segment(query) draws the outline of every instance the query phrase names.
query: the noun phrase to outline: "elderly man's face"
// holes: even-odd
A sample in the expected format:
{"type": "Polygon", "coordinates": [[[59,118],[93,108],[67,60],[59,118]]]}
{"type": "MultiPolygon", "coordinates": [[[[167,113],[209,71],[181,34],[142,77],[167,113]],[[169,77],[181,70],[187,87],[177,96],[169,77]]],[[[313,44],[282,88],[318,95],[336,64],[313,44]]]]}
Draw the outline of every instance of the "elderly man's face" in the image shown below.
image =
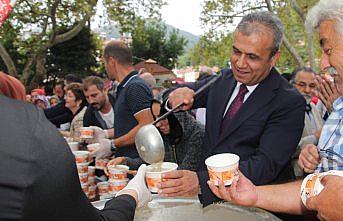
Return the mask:
{"type": "Polygon", "coordinates": [[[335,21],[329,20],[324,21],[320,24],[319,31],[319,36],[320,42],[322,49],[322,54],[320,64],[321,71],[326,71],[331,68],[335,69],[337,71],[337,75],[334,76],[335,82],[339,93],[343,95],[343,36],[335,31],[334,22],[335,21]]]}
{"type": "Polygon", "coordinates": [[[260,25],[259,30],[255,31],[248,36],[242,33],[238,30],[235,31],[234,36],[233,49],[230,60],[231,62],[233,74],[237,81],[247,85],[254,85],[261,82],[269,73],[272,67],[275,66],[277,59],[278,61],[279,53],[271,58],[270,57],[273,40],[273,33],[266,27],[260,25]]]}
{"type": "Polygon", "coordinates": [[[295,80],[294,85],[299,92],[304,96],[307,101],[311,100],[312,97],[315,89],[316,89],[315,79],[315,75],[313,73],[304,71],[300,71],[297,73],[297,77],[295,80]]]}

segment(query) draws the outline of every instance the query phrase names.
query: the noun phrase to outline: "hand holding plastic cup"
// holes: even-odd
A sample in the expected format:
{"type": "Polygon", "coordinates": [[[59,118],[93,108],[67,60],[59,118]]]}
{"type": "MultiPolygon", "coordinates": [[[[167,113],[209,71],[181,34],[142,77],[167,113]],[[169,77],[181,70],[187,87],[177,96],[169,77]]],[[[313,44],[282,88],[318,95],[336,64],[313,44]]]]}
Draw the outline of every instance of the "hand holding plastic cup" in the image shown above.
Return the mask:
{"type": "Polygon", "coordinates": [[[151,165],[147,166],[146,173],[146,182],[150,191],[154,193],[157,193],[158,191],[157,184],[163,181],[162,176],[163,173],[169,172],[177,169],[178,165],[175,163],[167,162],[163,162],[161,165],[161,170],[159,171],[155,170],[159,167],[156,167],[156,165],[151,165]]]}
{"type": "Polygon", "coordinates": [[[229,153],[225,153],[221,154],[217,154],[207,158],[204,163],[208,166],[207,167],[210,179],[210,181],[214,183],[217,187],[219,184],[220,179],[224,184],[225,186],[230,185],[233,181],[234,179],[238,179],[239,174],[238,171],[239,159],[240,159],[238,155],[229,153]]]}

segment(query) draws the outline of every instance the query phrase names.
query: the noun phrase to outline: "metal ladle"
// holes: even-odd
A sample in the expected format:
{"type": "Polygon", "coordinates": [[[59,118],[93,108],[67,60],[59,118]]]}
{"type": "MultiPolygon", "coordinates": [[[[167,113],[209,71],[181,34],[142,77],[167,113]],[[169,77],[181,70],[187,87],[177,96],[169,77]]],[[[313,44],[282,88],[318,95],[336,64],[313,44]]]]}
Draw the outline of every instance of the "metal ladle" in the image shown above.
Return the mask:
{"type": "MultiPolygon", "coordinates": [[[[184,105],[184,103],[181,103],[176,106],[158,118],[151,124],[145,125],[140,128],[137,133],[135,138],[135,142],[138,153],[141,158],[146,162],[150,164],[161,162],[163,162],[165,153],[164,143],[159,131],[154,125],[167,117],[176,110],[184,105]]],[[[206,89],[219,79],[222,74],[221,73],[214,77],[210,80],[204,85],[195,92],[195,97],[206,89]]]]}

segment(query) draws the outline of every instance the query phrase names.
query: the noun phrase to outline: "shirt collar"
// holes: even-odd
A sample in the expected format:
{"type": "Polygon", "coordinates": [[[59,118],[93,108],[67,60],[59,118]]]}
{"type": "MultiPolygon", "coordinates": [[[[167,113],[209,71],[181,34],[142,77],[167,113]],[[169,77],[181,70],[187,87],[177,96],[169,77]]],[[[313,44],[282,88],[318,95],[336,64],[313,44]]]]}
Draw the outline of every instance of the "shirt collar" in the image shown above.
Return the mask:
{"type": "MultiPolygon", "coordinates": [[[[250,86],[246,85],[247,89],[248,89],[249,93],[253,92],[259,84],[260,83],[250,86]]],[[[238,87],[239,88],[242,83],[237,81],[237,83],[236,87],[238,87]]]]}
{"type": "Polygon", "coordinates": [[[138,72],[135,70],[133,71],[126,76],[123,80],[118,86],[121,87],[125,87],[132,79],[138,75],[138,72]]]}

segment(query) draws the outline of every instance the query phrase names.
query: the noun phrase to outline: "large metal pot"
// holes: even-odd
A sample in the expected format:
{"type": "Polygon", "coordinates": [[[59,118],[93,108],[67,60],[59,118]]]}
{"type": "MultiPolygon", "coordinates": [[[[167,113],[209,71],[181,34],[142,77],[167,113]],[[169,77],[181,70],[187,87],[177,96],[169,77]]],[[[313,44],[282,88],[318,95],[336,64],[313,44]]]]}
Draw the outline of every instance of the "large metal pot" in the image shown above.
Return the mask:
{"type": "MultiPolygon", "coordinates": [[[[237,206],[227,202],[218,204],[213,204],[205,208],[204,209],[197,198],[164,198],[154,195],[153,200],[146,206],[136,210],[135,221],[187,221],[191,220],[202,221],[265,221],[282,221],[270,213],[261,209],[237,206]]],[[[105,202],[101,203],[97,202],[96,207],[100,209],[104,206],[105,202]]]]}

